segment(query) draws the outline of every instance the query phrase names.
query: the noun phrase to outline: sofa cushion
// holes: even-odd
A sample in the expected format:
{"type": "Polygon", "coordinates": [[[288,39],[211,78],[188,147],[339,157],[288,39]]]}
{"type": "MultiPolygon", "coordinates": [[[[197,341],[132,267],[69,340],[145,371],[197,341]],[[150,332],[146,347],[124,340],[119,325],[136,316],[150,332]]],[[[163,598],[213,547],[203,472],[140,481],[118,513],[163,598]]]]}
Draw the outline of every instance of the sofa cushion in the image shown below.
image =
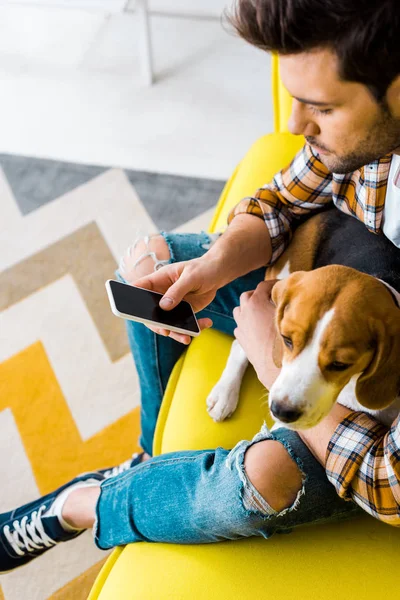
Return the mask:
{"type": "Polygon", "coordinates": [[[276,173],[290,162],[297,152],[304,144],[304,138],[287,133],[277,133],[264,135],[254,143],[235,171],[223,190],[210,226],[210,231],[214,232],[225,229],[227,216],[230,210],[243,198],[253,195],[258,188],[271,181],[276,173]]]}

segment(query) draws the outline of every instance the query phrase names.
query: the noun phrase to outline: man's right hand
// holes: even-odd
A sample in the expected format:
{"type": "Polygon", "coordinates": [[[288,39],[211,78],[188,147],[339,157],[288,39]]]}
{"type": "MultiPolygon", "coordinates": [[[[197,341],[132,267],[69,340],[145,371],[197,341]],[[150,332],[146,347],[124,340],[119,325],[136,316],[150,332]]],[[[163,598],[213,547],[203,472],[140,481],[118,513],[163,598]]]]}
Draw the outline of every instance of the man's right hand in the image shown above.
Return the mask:
{"type": "MultiPolygon", "coordinates": [[[[217,291],[222,284],[220,273],[221,265],[219,261],[215,261],[202,257],[186,261],[174,263],[164,266],[157,271],[135,281],[133,285],[158,292],[164,294],[159,305],[165,310],[172,310],[182,299],[190,303],[195,313],[209,305],[215,297],[217,291]]],[[[161,335],[168,336],[177,341],[188,345],[191,340],[190,336],[170,331],[166,329],[148,326],[153,331],[161,335]]],[[[201,330],[211,327],[212,323],[211,319],[203,318],[198,320],[199,326],[201,330]]]]}

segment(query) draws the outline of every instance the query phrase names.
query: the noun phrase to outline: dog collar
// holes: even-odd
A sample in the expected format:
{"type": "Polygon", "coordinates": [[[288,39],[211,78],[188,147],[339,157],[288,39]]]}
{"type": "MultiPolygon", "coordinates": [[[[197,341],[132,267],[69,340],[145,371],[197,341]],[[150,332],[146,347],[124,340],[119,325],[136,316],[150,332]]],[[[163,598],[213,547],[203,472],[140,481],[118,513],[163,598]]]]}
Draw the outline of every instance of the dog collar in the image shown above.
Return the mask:
{"type": "Polygon", "coordinates": [[[389,284],[383,280],[382,280],[378,278],[378,280],[386,286],[389,290],[394,298],[395,301],[398,307],[399,309],[400,307],[400,293],[394,288],[389,284]]]}

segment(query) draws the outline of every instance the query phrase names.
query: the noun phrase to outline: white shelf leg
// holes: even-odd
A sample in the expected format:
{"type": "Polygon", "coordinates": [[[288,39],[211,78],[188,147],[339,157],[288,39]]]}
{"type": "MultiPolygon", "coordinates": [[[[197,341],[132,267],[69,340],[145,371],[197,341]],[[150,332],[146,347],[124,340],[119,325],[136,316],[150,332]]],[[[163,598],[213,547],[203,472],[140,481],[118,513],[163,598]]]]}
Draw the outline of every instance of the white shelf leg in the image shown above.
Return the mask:
{"type": "Polygon", "coordinates": [[[154,78],[153,66],[152,43],[150,23],[148,8],[148,0],[136,0],[136,11],[139,19],[140,39],[140,49],[143,79],[146,85],[152,85],[154,78]]]}

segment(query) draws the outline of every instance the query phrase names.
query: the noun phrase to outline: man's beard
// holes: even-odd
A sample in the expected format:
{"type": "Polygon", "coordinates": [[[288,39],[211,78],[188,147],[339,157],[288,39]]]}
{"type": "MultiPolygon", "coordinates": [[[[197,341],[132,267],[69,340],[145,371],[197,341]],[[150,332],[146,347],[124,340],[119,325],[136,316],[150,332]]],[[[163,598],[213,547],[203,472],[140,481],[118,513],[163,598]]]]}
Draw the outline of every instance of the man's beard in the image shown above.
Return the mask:
{"type": "MultiPolygon", "coordinates": [[[[356,149],[345,156],[339,157],[334,154],[330,155],[319,154],[320,161],[333,173],[342,174],[351,173],[372,162],[400,148],[400,119],[394,118],[387,109],[382,109],[380,116],[375,123],[364,140],[360,141],[356,149]]],[[[311,137],[306,136],[305,140],[309,143],[313,144],[315,140],[311,137]]]]}

